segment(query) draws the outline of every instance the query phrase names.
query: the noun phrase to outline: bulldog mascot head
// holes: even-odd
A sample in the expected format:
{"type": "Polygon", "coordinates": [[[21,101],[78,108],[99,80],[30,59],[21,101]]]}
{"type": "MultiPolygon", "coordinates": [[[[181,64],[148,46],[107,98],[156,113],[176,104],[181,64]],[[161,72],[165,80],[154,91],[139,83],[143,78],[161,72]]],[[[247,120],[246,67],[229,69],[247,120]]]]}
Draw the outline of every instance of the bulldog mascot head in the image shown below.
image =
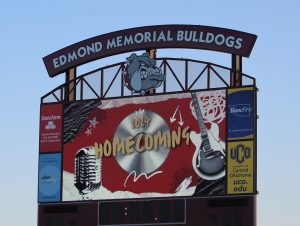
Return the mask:
{"type": "Polygon", "coordinates": [[[140,93],[144,95],[146,91],[159,87],[165,79],[165,75],[162,74],[161,70],[156,65],[156,61],[155,61],[149,57],[148,53],[143,53],[140,57],[133,53],[127,59],[127,64],[123,73],[124,80],[124,84],[130,91],[131,89],[132,94],[136,93],[140,93]]]}

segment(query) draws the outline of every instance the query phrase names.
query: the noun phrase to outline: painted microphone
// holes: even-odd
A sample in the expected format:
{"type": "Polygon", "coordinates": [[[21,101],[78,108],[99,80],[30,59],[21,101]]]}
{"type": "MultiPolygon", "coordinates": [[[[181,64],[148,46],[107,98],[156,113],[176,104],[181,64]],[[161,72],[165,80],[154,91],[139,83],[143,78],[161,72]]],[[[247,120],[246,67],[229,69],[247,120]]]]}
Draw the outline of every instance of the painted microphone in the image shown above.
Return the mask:
{"type": "Polygon", "coordinates": [[[84,147],[79,150],[76,154],[75,159],[75,173],[74,184],[75,186],[78,190],[81,195],[85,195],[99,188],[101,184],[101,178],[102,159],[98,156],[96,155],[94,147],[84,147]]]}

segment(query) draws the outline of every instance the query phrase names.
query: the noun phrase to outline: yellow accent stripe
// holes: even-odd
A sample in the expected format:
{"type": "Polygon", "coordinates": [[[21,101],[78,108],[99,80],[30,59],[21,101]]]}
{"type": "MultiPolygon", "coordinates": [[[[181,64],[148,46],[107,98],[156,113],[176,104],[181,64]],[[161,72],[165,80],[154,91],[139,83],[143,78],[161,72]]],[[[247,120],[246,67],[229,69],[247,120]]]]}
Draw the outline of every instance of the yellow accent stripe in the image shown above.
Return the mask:
{"type": "Polygon", "coordinates": [[[228,138],[229,141],[239,140],[248,139],[253,139],[254,138],[253,134],[250,135],[242,137],[234,138],[228,138]]]}
{"type": "Polygon", "coordinates": [[[236,92],[250,90],[254,90],[254,87],[245,87],[243,88],[236,88],[228,89],[228,94],[235,93],[236,92]]]}

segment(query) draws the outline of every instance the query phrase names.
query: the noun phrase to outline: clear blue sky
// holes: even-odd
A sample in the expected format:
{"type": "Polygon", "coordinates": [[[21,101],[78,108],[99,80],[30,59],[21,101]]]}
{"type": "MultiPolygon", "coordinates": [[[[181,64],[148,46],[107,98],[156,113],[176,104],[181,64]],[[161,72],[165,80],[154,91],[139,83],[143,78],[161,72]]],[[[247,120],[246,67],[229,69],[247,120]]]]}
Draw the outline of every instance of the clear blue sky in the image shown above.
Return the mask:
{"type": "MultiPolygon", "coordinates": [[[[238,0],[216,1],[178,1],[174,0],[150,1],[135,0],[119,1],[56,1],[27,1],[1,0],[0,5],[0,96],[1,100],[0,135],[1,150],[0,167],[0,193],[2,197],[0,207],[0,226],[16,225],[29,226],[36,226],[37,210],[37,195],[39,108],[40,97],[65,81],[63,75],[50,79],[47,74],[41,58],[46,55],[75,42],[101,34],[121,29],[146,25],[167,24],[197,24],[229,28],[257,34],[258,38],[250,58],[243,61],[244,72],[257,78],[257,83],[260,90],[258,96],[258,113],[260,117],[258,124],[258,189],[260,193],[258,201],[258,221],[260,226],[300,226],[299,212],[300,190],[299,174],[300,169],[299,124],[298,114],[300,110],[299,74],[300,28],[300,2],[296,0],[264,0],[242,1],[238,0]]],[[[217,53],[207,54],[197,52],[192,58],[211,61],[230,67],[230,57],[217,53]]],[[[105,63],[110,63],[108,58],[105,63]]]]}

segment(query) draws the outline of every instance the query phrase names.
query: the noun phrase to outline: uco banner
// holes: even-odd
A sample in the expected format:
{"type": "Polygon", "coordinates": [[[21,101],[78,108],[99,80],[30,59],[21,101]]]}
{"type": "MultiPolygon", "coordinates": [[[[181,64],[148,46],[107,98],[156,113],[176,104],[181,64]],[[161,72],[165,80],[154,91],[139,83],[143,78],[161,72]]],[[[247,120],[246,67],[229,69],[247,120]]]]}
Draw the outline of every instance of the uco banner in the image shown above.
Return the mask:
{"type": "Polygon", "coordinates": [[[228,151],[227,164],[228,162],[227,171],[227,194],[249,194],[254,192],[254,164],[255,154],[253,146],[253,141],[238,141],[234,142],[228,142],[228,151]]]}

